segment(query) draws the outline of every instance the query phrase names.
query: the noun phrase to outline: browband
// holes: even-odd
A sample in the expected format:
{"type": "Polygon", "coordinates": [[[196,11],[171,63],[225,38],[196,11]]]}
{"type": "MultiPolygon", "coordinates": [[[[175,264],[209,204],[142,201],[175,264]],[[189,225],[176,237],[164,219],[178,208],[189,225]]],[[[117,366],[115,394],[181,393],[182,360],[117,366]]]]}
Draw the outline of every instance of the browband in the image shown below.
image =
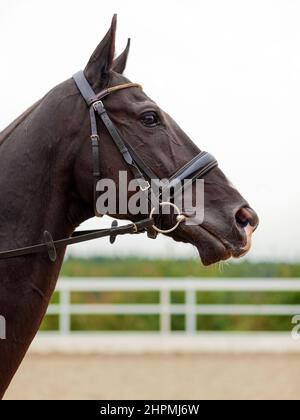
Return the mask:
{"type": "Polygon", "coordinates": [[[107,88],[99,92],[93,99],[93,101],[97,101],[102,99],[111,93],[121,90],[134,87],[142,89],[144,88],[139,84],[135,83],[125,83],[127,84],[122,84],[107,88]]]}
{"type": "Polygon", "coordinates": [[[131,83],[131,82],[123,84],[118,85],[104,89],[97,94],[95,93],[86,79],[83,71],[78,71],[73,77],[77,86],[79,89],[88,106],[90,106],[94,103],[102,99],[107,96],[111,93],[129,88],[137,87],[142,89],[141,85],[137,83],[131,83]]]}

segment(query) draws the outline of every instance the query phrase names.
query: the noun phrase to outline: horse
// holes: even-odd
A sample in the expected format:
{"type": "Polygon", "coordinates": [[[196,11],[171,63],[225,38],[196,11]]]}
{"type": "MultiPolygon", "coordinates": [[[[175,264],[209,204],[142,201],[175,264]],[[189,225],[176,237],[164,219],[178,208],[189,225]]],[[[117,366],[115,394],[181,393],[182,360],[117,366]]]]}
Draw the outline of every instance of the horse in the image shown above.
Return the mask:
{"type": "MultiPolygon", "coordinates": [[[[90,144],[90,116],[86,103],[72,77],[54,88],[0,133],[0,156],[1,166],[0,189],[1,193],[0,212],[0,251],[29,246],[43,240],[43,232],[50,231],[55,239],[70,237],[80,224],[95,215],[94,200],[93,156],[90,144]]],[[[140,87],[131,83],[124,75],[130,47],[130,41],[121,55],[115,59],[116,16],[114,16],[108,31],[93,53],[86,66],[83,73],[93,92],[97,92],[118,86],[131,85],[128,89],[119,90],[103,99],[110,118],[129,148],[161,179],[170,177],[201,153],[198,148],[170,116],[148,97],[140,87]]],[[[65,247],[60,247],[52,260],[47,253],[37,253],[0,260],[0,313],[6,322],[6,340],[0,340],[0,397],[2,398],[37,332],[44,317],[58,278],[65,254],[65,247]]],[[[162,215],[160,229],[174,240],[195,246],[204,265],[208,265],[231,258],[245,255],[251,247],[251,237],[258,225],[258,215],[215,164],[205,175],[204,189],[205,213],[201,225],[190,225],[181,219],[176,230],[169,229],[174,225],[174,214],[162,215]]],[[[99,162],[101,177],[113,180],[118,187],[118,174],[123,170],[128,176],[128,183],[134,178],[133,174],[100,118],[96,125],[101,128],[99,162]]],[[[123,214],[116,212],[115,217],[136,223],[142,219],[140,214],[123,214]]]]}

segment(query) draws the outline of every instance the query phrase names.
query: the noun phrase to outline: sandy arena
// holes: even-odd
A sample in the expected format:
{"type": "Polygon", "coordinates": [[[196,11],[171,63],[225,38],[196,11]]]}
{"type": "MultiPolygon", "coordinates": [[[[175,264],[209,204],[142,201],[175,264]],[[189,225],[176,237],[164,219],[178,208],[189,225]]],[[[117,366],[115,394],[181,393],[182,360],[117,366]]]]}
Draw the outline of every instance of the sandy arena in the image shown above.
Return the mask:
{"type": "Polygon", "coordinates": [[[111,356],[99,355],[41,355],[29,354],[24,361],[6,395],[6,399],[300,399],[300,355],[258,355],[203,354],[195,355],[138,355],[134,356],[118,355],[111,356]]]}

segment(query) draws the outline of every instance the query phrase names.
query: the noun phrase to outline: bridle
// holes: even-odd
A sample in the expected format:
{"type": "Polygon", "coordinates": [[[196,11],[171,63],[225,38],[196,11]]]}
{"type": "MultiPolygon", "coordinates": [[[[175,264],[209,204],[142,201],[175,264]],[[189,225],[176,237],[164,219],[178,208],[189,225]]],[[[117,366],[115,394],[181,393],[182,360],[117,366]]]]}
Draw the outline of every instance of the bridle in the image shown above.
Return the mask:
{"type": "MultiPolygon", "coordinates": [[[[71,245],[109,236],[112,244],[118,235],[135,234],[147,232],[149,237],[156,238],[157,233],[171,233],[187,218],[180,211],[176,205],[171,202],[162,202],[162,195],[154,196],[150,183],[159,179],[153,171],[145,165],[141,158],[124,141],[109,116],[102,101],[107,95],[129,88],[142,88],[138,83],[127,83],[107,88],[96,94],[85,77],[84,72],[80,71],[73,76],[74,81],[89,109],[91,129],[90,137],[93,157],[94,209],[96,216],[100,216],[97,211],[97,183],[101,179],[100,164],[100,138],[97,125],[97,116],[99,116],[134,177],[140,190],[145,194],[151,205],[151,211],[148,218],[120,227],[115,220],[111,228],[86,231],[75,231],[72,236],[64,239],[53,240],[52,235],[47,231],[43,232],[44,242],[36,245],[0,252],[0,259],[4,259],[33,254],[47,252],[50,259],[53,263],[57,257],[57,249],[71,245]],[[154,217],[155,210],[165,206],[170,206],[176,214],[176,224],[170,229],[164,230],[159,227],[154,217]]],[[[201,152],[186,164],[169,179],[169,184],[175,189],[187,180],[192,184],[195,180],[203,177],[212,169],[218,165],[216,159],[210,154],[206,152],[201,152]]]]}

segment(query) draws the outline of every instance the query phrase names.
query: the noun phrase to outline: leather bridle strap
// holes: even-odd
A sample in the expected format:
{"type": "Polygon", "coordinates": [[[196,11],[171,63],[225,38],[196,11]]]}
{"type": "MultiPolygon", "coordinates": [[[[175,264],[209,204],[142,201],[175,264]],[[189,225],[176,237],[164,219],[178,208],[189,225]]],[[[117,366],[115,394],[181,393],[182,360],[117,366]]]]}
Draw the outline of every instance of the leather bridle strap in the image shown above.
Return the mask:
{"type": "Polygon", "coordinates": [[[148,192],[150,185],[149,181],[145,179],[144,173],[147,173],[147,169],[144,164],[141,170],[139,165],[137,164],[114,124],[112,122],[106,111],[101,99],[112,93],[129,88],[143,88],[138,83],[128,83],[106,88],[96,95],[87,80],[83,71],[78,71],[73,77],[79,91],[90,109],[91,133],[91,138],[93,154],[94,206],[95,215],[100,216],[97,210],[97,184],[101,177],[100,170],[100,161],[99,157],[100,151],[100,139],[97,128],[96,113],[98,114],[126,163],[129,167],[141,190],[147,194],[148,198],[152,196],[148,192]]]}
{"type": "Polygon", "coordinates": [[[137,165],[115,126],[108,115],[102,101],[98,101],[92,105],[93,107],[100,117],[118,149],[123,157],[124,160],[130,168],[142,191],[146,191],[150,188],[150,184],[145,178],[143,174],[138,165],[137,165]]]}
{"type": "Polygon", "coordinates": [[[186,190],[195,180],[203,178],[209,171],[218,166],[218,163],[214,156],[207,152],[202,151],[182,168],[173,175],[169,180],[168,189],[172,189],[172,188],[176,191],[176,195],[180,193],[184,187],[186,190]]]}
{"type": "Polygon", "coordinates": [[[86,78],[82,70],[73,75],[73,78],[81,94],[85,100],[88,106],[90,106],[94,103],[102,99],[111,93],[122,90],[134,87],[141,88],[143,87],[140,84],[136,83],[128,83],[122,84],[104,89],[97,94],[93,90],[86,78]]]}
{"type": "Polygon", "coordinates": [[[129,83],[122,84],[104,89],[98,93],[92,101],[94,102],[102,99],[108,95],[114,92],[130,88],[135,87],[142,89],[142,87],[140,84],[136,83],[129,82],[129,83]]]}

